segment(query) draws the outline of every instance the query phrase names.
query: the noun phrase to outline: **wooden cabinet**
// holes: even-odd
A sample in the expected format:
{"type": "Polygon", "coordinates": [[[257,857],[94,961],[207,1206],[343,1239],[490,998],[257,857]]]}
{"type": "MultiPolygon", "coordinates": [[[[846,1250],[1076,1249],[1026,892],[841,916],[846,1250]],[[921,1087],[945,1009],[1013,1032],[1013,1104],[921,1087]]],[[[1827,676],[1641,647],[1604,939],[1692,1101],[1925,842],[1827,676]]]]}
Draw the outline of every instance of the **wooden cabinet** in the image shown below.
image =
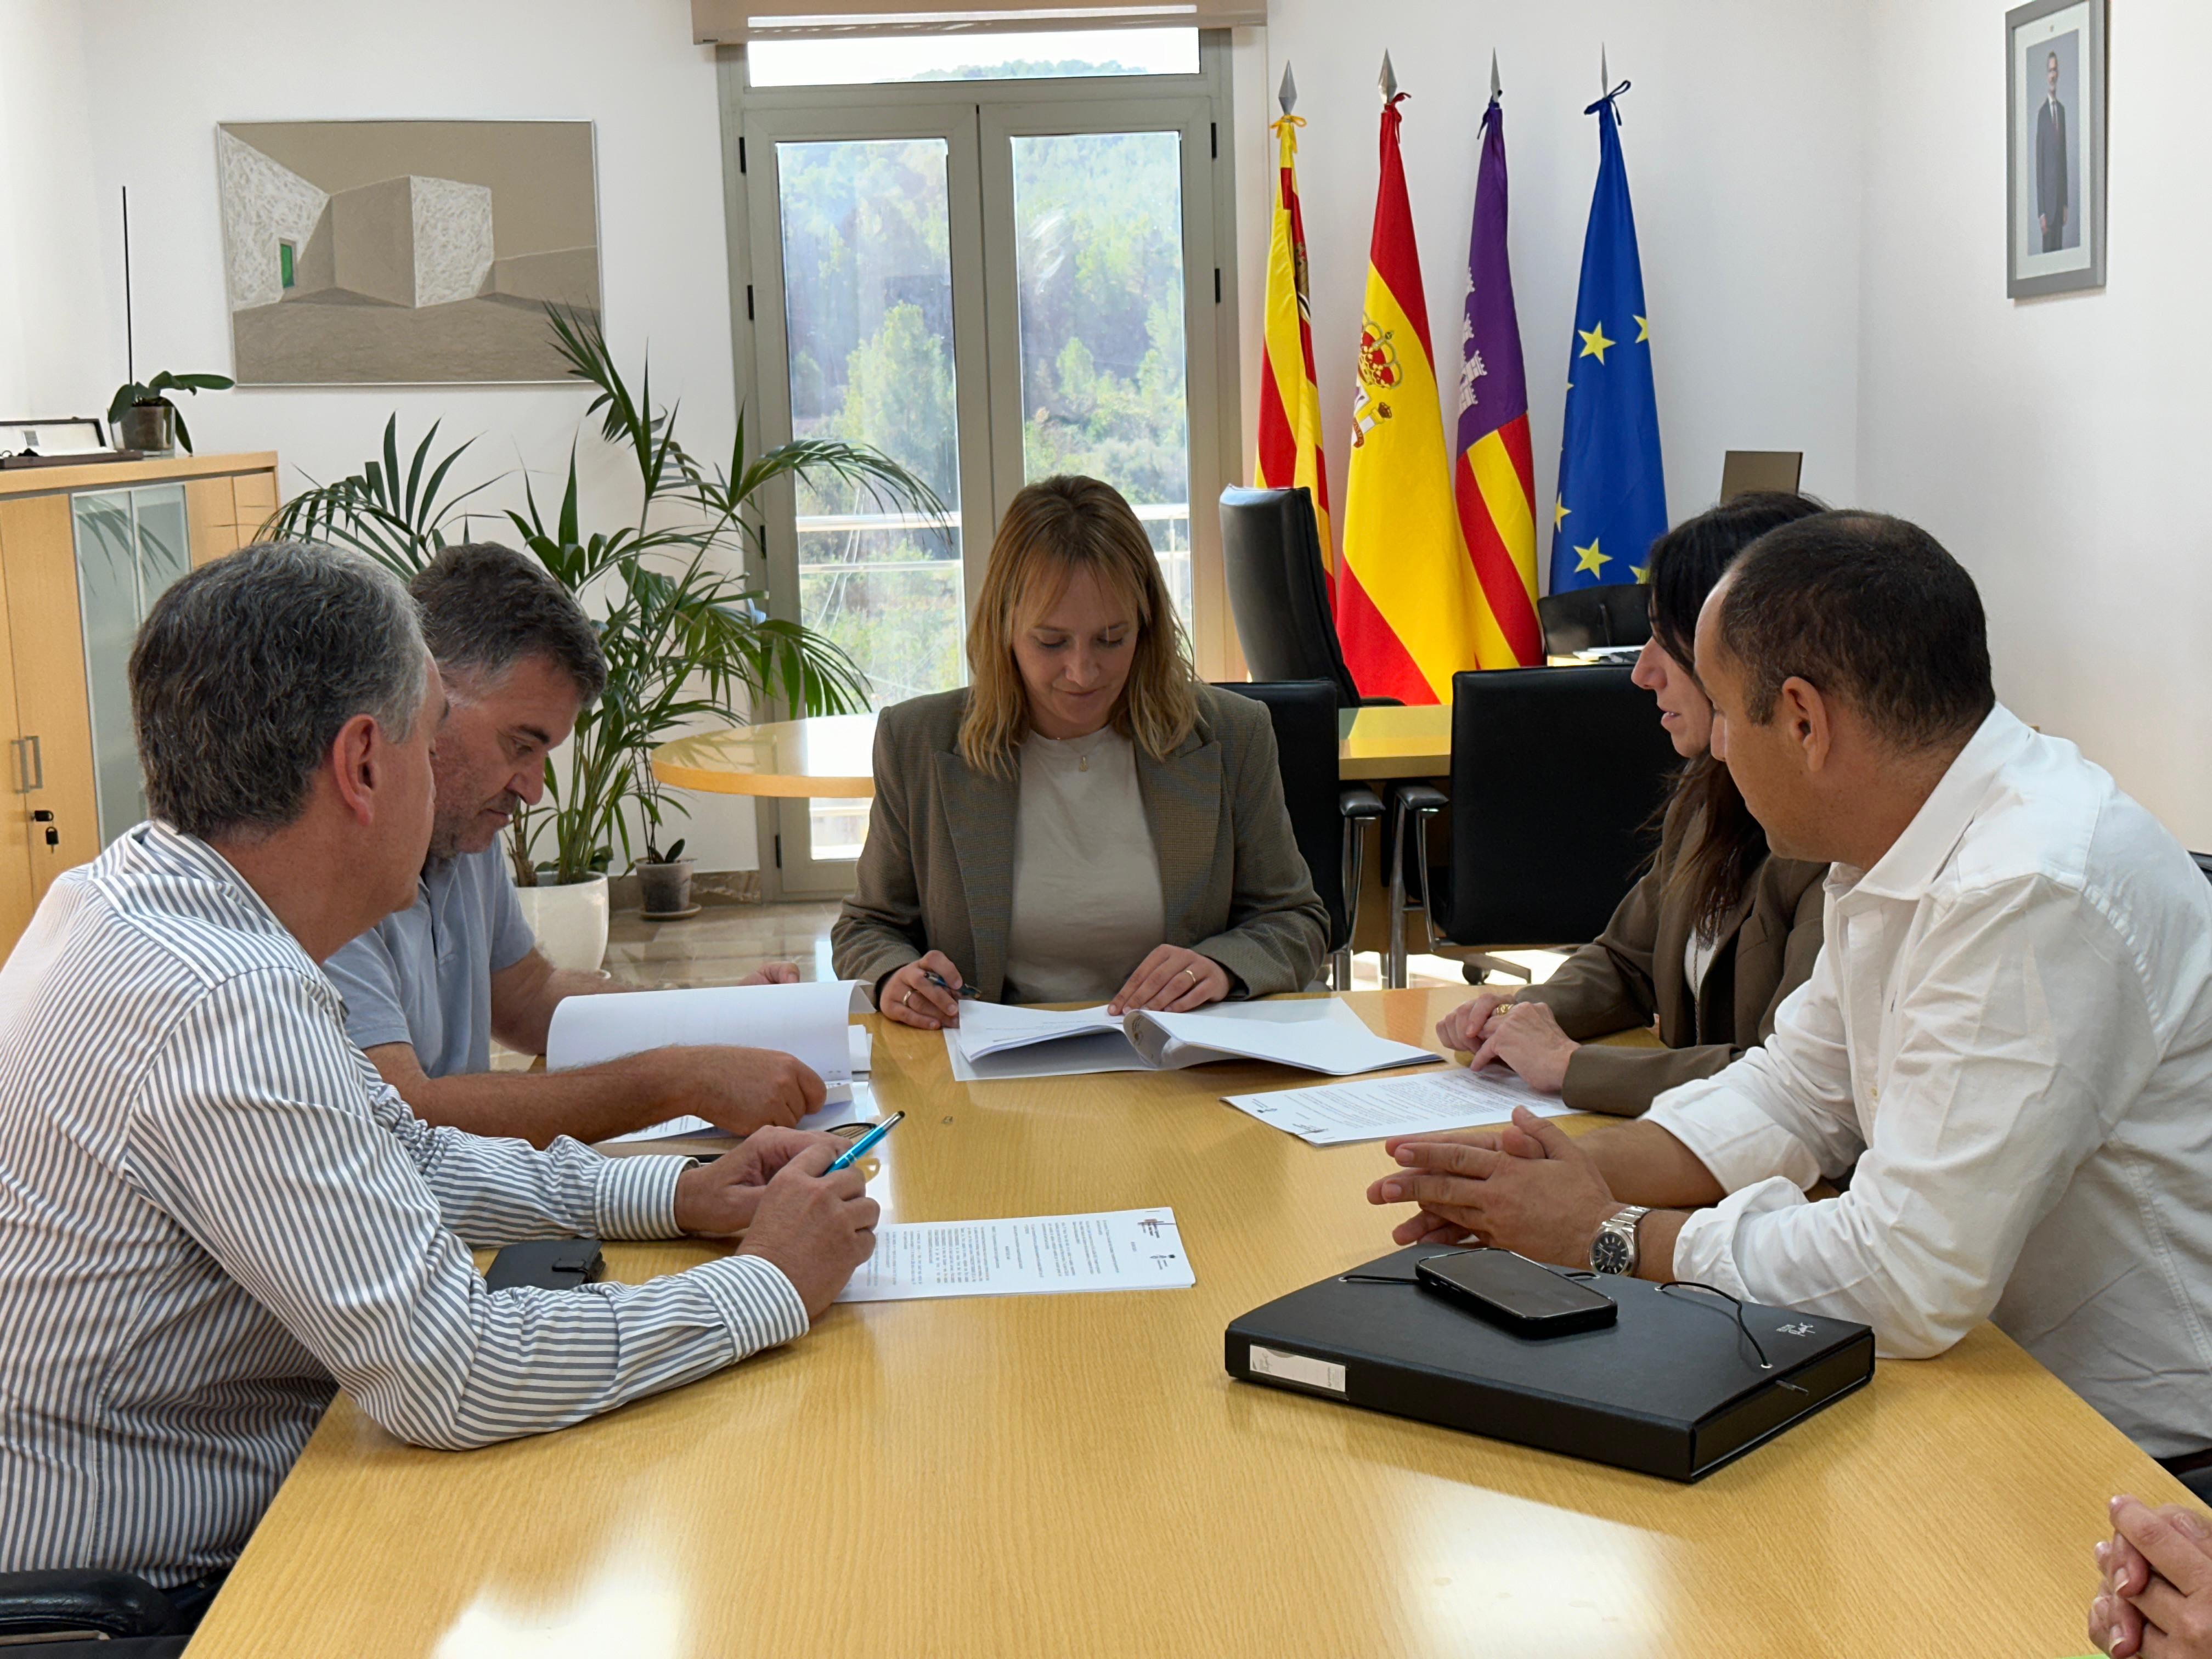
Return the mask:
{"type": "Polygon", "coordinates": [[[127,656],[139,620],[163,588],[184,572],[246,544],[276,507],[276,455],[258,453],[0,471],[0,763],[5,769],[0,810],[0,953],[11,949],[37,904],[58,873],[90,859],[143,813],[128,710],[127,656]]]}

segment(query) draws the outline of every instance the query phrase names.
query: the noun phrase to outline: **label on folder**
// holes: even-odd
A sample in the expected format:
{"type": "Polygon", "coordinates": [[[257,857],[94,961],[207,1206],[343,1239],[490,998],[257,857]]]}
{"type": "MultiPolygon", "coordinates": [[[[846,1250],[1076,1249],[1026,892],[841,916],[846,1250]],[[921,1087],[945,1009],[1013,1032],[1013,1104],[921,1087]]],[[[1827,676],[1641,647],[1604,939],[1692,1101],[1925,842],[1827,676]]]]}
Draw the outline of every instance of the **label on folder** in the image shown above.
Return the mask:
{"type": "Polygon", "coordinates": [[[1346,1392],[1346,1369],[1343,1364],[1311,1357],[1263,1346],[1255,1343],[1249,1350],[1249,1364],[1253,1371],[1276,1379],[1340,1395],[1346,1392]]]}

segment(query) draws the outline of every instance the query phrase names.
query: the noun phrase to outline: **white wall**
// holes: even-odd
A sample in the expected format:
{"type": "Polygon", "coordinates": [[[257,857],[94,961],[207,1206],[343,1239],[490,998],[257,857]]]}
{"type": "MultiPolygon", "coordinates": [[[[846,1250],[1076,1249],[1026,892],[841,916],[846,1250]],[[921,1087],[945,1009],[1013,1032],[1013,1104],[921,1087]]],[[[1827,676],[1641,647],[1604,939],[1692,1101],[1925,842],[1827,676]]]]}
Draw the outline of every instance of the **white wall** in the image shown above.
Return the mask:
{"type": "Polygon", "coordinates": [[[2112,9],[2107,288],[2016,302],[2005,298],[2003,0],[1884,0],[1874,8],[1872,94],[1881,114],[1869,138],[1861,419],[1863,500],[1922,522],[1972,570],[1990,612],[1998,694],[2024,718],[2075,740],[2192,847],[2212,848],[2212,676],[2203,643],[2212,625],[2212,547],[2203,497],[2212,337],[2203,324],[2212,244],[2201,169],[2200,66],[2212,52],[2212,10],[2196,0],[2143,0],[2112,9]]]}
{"type": "MultiPolygon", "coordinates": [[[[1570,331],[1597,155],[1596,118],[1581,112],[1597,94],[1601,44],[1618,79],[1634,82],[1619,106],[1651,324],[1670,515],[1680,519],[1715,500],[1726,449],[1802,449],[1806,489],[1832,501],[1849,500],[1858,478],[1859,237],[1865,12],[1860,5],[1796,0],[1562,0],[1542,5],[1472,7],[1460,0],[1271,0],[1264,46],[1265,114],[1253,114],[1255,50],[1239,55],[1240,279],[1248,389],[1257,383],[1270,161],[1272,93],[1288,60],[1299,86],[1302,186],[1332,491],[1340,500],[1377,169],[1378,66],[1388,46],[1405,91],[1403,147],[1432,331],[1446,386],[1455,373],[1475,172],[1492,48],[1499,53],[1510,179],[1513,276],[1528,375],[1540,524],[1556,476],[1570,331]]],[[[1255,413],[1247,395],[1246,470],[1255,413]]]]}
{"type": "Polygon", "coordinates": [[[123,378],[119,367],[107,385],[76,373],[82,343],[99,332],[103,285],[101,226],[113,240],[120,214],[113,205],[103,207],[86,137],[94,118],[82,42],[74,9],[42,0],[0,0],[0,418],[44,418],[105,412],[106,396],[123,378]]]}
{"type": "MultiPolygon", "coordinates": [[[[712,49],[692,46],[686,0],[389,0],[375,7],[286,4],[281,1],[4,0],[0,96],[61,84],[72,63],[93,100],[49,131],[88,137],[90,161],[43,192],[34,227],[74,248],[63,272],[43,252],[0,252],[0,305],[15,266],[17,284],[78,290],[60,349],[15,349],[38,415],[100,410],[124,374],[119,238],[111,208],[120,184],[131,186],[138,370],[230,370],[215,176],[213,128],[221,120],[391,117],[591,118],[597,125],[602,266],[608,338],[632,372],[650,341],[656,398],[680,402],[686,441],[704,456],[726,456],[734,418],[719,126],[712,49]],[[99,281],[82,281],[88,239],[99,281]]],[[[544,488],[559,478],[588,394],[561,387],[242,390],[193,400],[186,414],[201,452],[276,448],[287,490],[350,472],[374,453],[386,415],[397,410],[404,437],[441,418],[441,442],[482,434],[453,477],[470,481],[526,465],[544,488]]],[[[703,869],[753,868],[757,861],[752,807],[742,799],[698,798],[687,835],[703,869]]],[[[635,488],[593,431],[582,443],[585,520],[611,526],[635,515],[635,488]]],[[[10,362],[4,323],[0,323],[0,377],[10,362]]],[[[520,482],[487,501],[520,503],[520,482]]]]}

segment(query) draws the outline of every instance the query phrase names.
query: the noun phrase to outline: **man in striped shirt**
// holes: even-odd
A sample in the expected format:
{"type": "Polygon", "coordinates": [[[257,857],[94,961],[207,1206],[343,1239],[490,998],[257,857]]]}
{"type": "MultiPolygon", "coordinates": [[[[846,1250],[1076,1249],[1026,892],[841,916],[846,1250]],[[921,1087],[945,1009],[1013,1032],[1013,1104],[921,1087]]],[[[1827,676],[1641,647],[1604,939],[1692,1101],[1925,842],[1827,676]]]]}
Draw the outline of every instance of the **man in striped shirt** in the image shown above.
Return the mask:
{"type": "Polygon", "coordinates": [[[316,963],[415,894],[433,817],[432,746],[444,699],[405,589],[368,562],[322,549],[285,544],[250,549],[193,573],[161,598],[139,635],[130,678],[152,819],[56,883],[0,976],[0,1571],[94,1566],[132,1571],[204,1605],[337,1388],[388,1431],[417,1445],[461,1449],[565,1425],[801,1336],[870,1252],[878,1212],[854,1171],[823,1176],[841,1141],[769,1128],[711,1166],[659,1157],[608,1160],[566,1139],[544,1150],[422,1124],[346,1037],[341,1002],[316,963]],[[487,1292],[469,1248],[572,1234],[631,1238],[743,1232],[738,1252],[641,1286],[487,1292]]]}

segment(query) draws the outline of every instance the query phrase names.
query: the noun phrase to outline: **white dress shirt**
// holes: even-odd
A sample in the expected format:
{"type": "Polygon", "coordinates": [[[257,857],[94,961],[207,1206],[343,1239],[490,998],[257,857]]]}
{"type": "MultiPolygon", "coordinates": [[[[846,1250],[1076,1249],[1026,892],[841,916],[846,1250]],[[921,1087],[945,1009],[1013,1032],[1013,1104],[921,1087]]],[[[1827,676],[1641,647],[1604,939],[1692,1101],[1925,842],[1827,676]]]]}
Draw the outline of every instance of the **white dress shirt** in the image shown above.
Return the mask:
{"type": "Polygon", "coordinates": [[[1870,870],[1837,866],[1826,884],[1824,947],[1813,975],[1781,1008],[1772,1038],[1720,1073],[1662,1095],[1649,1115],[1702,1158],[1730,1195],[1685,1223],[1674,1253],[1674,1273],[1760,1302],[1864,1322],[1887,1356],[1940,1354],[1988,1316],[2153,1455],[2167,1457],[2212,1446],[2212,890],[2179,842],[2069,743],[2036,734],[2001,707],[1992,711],[1899,840],[1870,870]],[[1839,1176],[1857,1160],[1848,1191],[1810,1203],[1801,1190],[1818,1176],[1839,1176]]]}
{"type": "Polygon", "coordinates": [[[759,1258],[728,1256],[641,1286],[488,1292],[469,1249],[548,1236],[672,1237],[679,1158],[605,1158],[568,1139],[545,1150],[423,1125],[347,1039],[339,996],[261,898],[212,848],[158,824],[143,824],[55,884],[0,975],[0,1570],[113,1567],[173,1586],[232,1561],[337,1387],[395,1437],[427,1447],[465,1448],[561,1426],[703,1375],[807,1329],[805,1307],[781,1272],[759,1258]]]}

